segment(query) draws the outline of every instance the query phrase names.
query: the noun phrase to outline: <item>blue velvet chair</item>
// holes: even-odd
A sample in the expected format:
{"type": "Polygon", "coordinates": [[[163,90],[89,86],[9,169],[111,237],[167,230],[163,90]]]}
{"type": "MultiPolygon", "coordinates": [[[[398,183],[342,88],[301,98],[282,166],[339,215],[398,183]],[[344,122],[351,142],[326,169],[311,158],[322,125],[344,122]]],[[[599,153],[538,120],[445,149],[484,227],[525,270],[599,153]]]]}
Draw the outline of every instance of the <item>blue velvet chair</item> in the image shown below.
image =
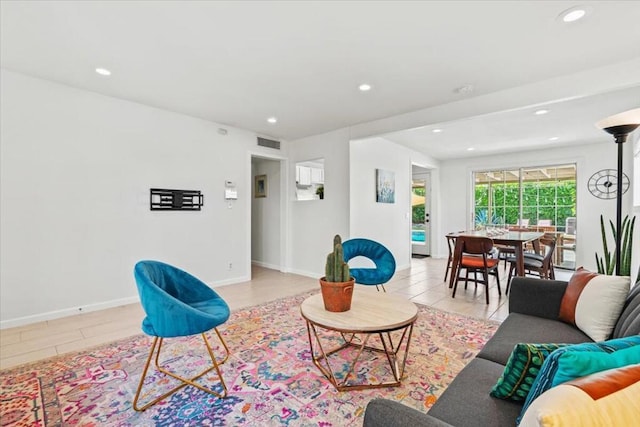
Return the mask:
{"type": "Polygon", "coordinates": [[[384,283],[388,282],[395,273],[396,265],[395,259],[391,252],[383,245],[375,241],[363,238],[355,238],[343,242],[344,259],[347,263],[352,259],[361,256],[369,259],[375,264],[375,268],[351,268],[350,271],[357,284],[368,285],[375,285],[377,290],[380,285],[385,293],[384,283]]]}
{"type": "Polygon", "coordinates": [[[142,411],[184,387],[190,385],[221,398],[227,397],[227,389],[219,367],[229,357],[229,350],[217,328],[229,319],[230,311],[228,305],[218,294],[198,279],[186,272],[160,261],[139,261],[133,270],[142,306],[146,314],[142,324],[142,331],[154,338],[133,403],[135,411],[142,411]],[[159,358],[164,338],[191,336],[189,335],[201,334],[212,364],[209,368],[192,378],[184,378],[162,367],[159,358]],[[151,360],[154,354],[157,370],[180,381],[179,385],[141,407],[138,407],[138,402],[151,360]],[[222,392],[218,392],[194,382],[214,368],[220,380],[222,392]],[[215,331],[226,353],[221,361],[216,360],[206,335],[211,329],[215,331]]]}

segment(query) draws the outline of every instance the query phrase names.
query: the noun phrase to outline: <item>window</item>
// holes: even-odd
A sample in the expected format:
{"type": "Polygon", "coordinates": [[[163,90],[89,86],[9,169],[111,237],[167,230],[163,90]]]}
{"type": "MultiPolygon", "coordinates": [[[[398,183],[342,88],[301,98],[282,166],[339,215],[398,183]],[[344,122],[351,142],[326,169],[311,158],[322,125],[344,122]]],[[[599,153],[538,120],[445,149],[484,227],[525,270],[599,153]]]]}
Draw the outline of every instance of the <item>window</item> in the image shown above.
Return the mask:
{"type": "Polygon", "coordinates": [[[565,231],[567,218],[575,217],[576,209],[576,165],[567,165],[492,171],[474,172],[475,192],[475,200],[474,221],[476,228],[488,225],[517,225],[527,223],[530,227],[540,224],[553,226],[559,231],[565,231]]]}
{"type": "MultiPolygon", "coordinates": [[[[474,226],[479,229],[489,226],[504,227],[528,226],[534,230],[555,233],[559,240],[575,239],[576,209],[576,164],[559,165],[474,172],[474,226]]],[[[558,258],[558,263],[566,261],[564,256],[558,258]]]]}

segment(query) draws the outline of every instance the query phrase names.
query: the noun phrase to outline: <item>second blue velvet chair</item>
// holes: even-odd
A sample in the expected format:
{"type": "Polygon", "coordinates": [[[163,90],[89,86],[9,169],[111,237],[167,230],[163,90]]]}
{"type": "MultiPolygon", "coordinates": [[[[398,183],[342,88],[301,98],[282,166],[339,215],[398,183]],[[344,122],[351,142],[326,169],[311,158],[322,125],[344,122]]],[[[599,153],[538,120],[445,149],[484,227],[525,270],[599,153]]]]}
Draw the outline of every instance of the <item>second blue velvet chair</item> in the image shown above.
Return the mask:
{"type": "Polygon", "coordinates": [[[350,268],[351,275],[353,276],[357,284],[368,285],[375,285],[378,290],[378,286],[382,287],[383,291],[387,292],[383,285],[391,279],[395,272],[396,264],[393,254],[383,245],[375,241],[363,238],[355,238],[343,242],[344,259],[347,263],[351,260],[359,256],[367,258],[375,264],[375,268],[350,268]]]}

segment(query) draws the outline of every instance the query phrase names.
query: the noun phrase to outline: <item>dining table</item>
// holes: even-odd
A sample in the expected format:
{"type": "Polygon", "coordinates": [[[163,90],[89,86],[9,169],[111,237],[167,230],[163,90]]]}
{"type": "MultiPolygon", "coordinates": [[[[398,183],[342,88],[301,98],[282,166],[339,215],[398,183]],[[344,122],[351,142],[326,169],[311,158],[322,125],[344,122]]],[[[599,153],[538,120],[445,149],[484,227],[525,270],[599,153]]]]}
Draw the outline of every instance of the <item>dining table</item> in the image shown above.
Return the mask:
{"type": "MultiPolygon", "coordinates": [[[[495,244],[510,246],[514,248],[516,264],[516,276],[525,276],[524,261],[524,244],[531,242],[535,251],[539,253],[539,240],[544,234],[543,232],[533,231],[519,231],[495,229],[484,229],[482,230],[477,230],[457,232],[446,234],[453,237],[464,236],[487,237],[492,239],[495,244]]],[[[458,273],[459,264],[462,256],[462,247],[457,238],[453,256],[451,273],[449,287],[452,288],[458,273]]]]}

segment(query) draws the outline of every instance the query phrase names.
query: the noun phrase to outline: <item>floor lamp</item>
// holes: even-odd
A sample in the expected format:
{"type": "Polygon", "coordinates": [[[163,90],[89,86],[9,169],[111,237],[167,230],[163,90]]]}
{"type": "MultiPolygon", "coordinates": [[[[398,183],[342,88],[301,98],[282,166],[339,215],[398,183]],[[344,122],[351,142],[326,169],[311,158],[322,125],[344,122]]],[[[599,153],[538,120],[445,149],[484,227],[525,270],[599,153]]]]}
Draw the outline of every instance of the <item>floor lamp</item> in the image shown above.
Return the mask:
{"type": "Polygon", "coordinates": [[[604,119],[596,123],[597,127],[613,135],[618,148],[617,161],[617,190],[616,233],[615,262],[615,274],[620,276],[620,271],[621,261],[620,257],[621,245],[622,201],[623,151],[623,144],[626,142],[628,135],[640,126],[640,108],[631,110],[614,115],[604,119]]]}

